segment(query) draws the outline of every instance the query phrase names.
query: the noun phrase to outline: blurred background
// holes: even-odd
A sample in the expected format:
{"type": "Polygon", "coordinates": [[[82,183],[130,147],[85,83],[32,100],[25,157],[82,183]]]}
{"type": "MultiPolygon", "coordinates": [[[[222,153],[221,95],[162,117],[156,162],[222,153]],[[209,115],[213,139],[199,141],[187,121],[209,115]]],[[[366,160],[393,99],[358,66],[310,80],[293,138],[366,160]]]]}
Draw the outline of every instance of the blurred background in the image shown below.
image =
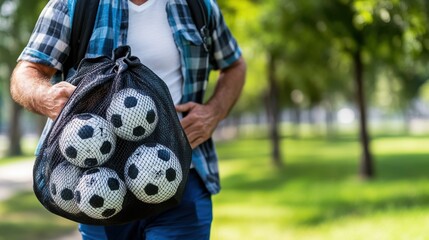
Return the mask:
{"type": "MultiPolygon", "coordinates": [[[[214,197],[214,219],[212,240],[265,239],[429,239],[429,113],[429,2],[422,0],[335,0],[325,1],[303,0],[298,1],[278,0],[218,0],[227,23],[240,44],[248,66],[247,82],[241,98],[228,118],[221,123],[214,135],[218,150],[223,191],[214,197]]],[[[9,93],[9,77],[16,63],[16,59],[26,44],[39,14],[47,0],[0,0],[0,239],[80,239],[76,233],[76,224],[50,214],[38,203],[31,190],[31,166],[34,159],[32,155],[45,119],[22,109],[11,101],[9,93]]],[[[209,88],[213,89],[216,77],[213,72],[209,88]]]]}

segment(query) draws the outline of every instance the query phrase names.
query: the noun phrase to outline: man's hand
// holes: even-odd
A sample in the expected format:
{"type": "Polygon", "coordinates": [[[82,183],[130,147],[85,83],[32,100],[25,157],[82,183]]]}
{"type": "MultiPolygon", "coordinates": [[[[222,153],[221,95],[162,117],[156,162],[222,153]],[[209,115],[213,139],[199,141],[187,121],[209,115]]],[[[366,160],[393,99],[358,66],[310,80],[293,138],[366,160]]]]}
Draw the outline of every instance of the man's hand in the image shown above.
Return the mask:
{"type": "Polygon", "coordinates": [[[11,94],[13,99],[30,111],[46,116],[52,119],[56,119],[76,87],[64,81],[54,85],[50,84],[50,80],[57,70],[51,67],[41,64],[24,61],[20,61],[15,68],[11,77],[11,94]]]}
{"type": "Polygon", "coordinates": [[[246,64],[243,58],[240,58],[229,67],[221,70],[214,92],[210,99],[204,104],[200,104],[193,102],[191,102],[176,106],[176,111],[181,112],[187,112],[187,115],[181,120],[181,124],[184,129],[192,148],[193,149],[210,138],[219,122],[225,118],[239,97],[245,81],[246,64]]]}
{"type": "Polygon", "coordinates": [[[58,116],[66,103],[76,88],[75,86],[67,82],[60,82],[56,84],[49,87],[47,93],[41,95],[39,106],[40,106],[40,111],[42,111],[45,115],[53,120],[55,120],[58,116]]]}
{"type": "Polygon", "coordinates": [[[219,115],[215,110],[215,109],[208,105],[204,105],[193,102],[189,102],[181,105],[176,105],[176,112],[187,112],[187,115],[181,120],[181,124],[188,138],[188,140],[192,148],[193,149],[210,138],[213,132],[221,119],[219,119],[219,115]]]}

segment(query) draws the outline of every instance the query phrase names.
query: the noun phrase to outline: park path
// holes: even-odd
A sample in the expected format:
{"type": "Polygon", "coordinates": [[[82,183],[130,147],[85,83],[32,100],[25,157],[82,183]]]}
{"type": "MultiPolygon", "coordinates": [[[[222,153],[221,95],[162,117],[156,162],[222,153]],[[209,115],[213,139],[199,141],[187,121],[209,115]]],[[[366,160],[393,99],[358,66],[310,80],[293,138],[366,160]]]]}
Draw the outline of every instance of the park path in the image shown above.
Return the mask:
{"type": "MultiPolygon", "coordinates": [[[[32,183],[33,159],[28,161],[19,161],[19,162],[2,165],[0,167],[0,201],[3,201],[11,197],[15,194],[19,192],[26,191],[31,191],[33,182],[32,183]]],[[[57,238],[51,240],[77,240],[81,239],[80,235],[77,230],[71,234],[57,238]]]]}
{"type": "Polygon", "coordinates": [[[32,189],[32,173],[33,161],[20,161],[16,163],[12,163],[0,166],[0,201],[6,200],[13,195],[18,192],[27,191],[32,189]]]}

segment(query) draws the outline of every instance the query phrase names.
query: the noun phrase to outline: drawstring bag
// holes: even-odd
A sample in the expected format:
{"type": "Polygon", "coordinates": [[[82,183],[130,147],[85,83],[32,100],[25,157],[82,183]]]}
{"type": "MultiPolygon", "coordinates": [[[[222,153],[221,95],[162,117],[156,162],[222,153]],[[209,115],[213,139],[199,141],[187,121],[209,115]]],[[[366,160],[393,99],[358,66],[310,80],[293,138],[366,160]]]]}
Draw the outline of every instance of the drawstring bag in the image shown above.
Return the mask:
{"type": "Polygon", "coordinates": [[[106,225],[119,224],[155,215],[177,205],[180,201],[186,183],[191,161],[191,149],[180,123],[167,86],[160,78],[133,56],[128,45],[115,49],[113,58],[103,57],[83,60],[70,83],[77,86],[75,91],[54,123],[35,162],[33,173],[34,191],[39,201],[50,211],[65,218],[81,223],[97,225],[106,225]]]}

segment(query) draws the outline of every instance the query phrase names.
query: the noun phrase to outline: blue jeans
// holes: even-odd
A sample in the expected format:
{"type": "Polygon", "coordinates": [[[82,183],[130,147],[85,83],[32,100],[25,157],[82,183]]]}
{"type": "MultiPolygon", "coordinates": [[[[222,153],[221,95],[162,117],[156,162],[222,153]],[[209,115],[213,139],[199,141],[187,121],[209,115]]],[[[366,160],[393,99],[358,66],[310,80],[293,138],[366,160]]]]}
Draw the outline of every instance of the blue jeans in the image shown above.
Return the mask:
{"type": "Polygon", "coordinates": [[[195,170],[191,169],[189,175],[187,184],[184,191],[182,202],[176,207],[153,217],[121,225],[109,226],[98,226],[79,224],[79,231],[81,232],[83,240],[171,240],[175,239],[179,240],[201,240],[210,239],[210,230],[212,219],[212,206],[211,195],[206,189],[202,181],[195,170]]]}

